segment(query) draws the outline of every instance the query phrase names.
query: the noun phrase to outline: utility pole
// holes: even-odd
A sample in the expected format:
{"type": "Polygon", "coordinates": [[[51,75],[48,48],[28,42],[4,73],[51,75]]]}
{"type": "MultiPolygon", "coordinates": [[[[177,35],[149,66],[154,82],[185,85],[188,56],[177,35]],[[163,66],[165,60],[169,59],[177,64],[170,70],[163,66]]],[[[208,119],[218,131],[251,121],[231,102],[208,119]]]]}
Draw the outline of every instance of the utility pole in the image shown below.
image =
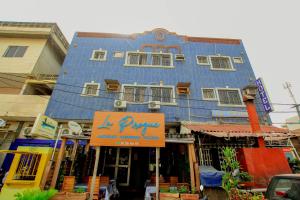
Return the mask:
{"type": "Polygon", "coordinates": [[[287,82],[283,85],[285,90],[286,89],[287,89],[290,95],[294,102],[295,107],[297,111],[299,120],[300,120],[300,112],[299,105],[296,100],[294,94],[292,92],[291,87],[292,87],[291,83],[287,82]]]}

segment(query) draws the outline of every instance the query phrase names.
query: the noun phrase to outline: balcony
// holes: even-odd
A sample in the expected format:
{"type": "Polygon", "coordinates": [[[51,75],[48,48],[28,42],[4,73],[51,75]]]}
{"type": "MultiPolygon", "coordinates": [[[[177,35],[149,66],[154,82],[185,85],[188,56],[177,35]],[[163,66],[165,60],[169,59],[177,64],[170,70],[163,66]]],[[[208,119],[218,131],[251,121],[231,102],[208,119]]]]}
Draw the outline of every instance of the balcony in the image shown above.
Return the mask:
{"type": "Polygon", "coordinates": [[[43,95],[45,96],[37,95],[22,95],[4,94],[0,94],[0,116],[6,119],[13,120],[29,120],[34,118],[40,113],[44,113],[48,104],[50,97],[50,96],[43,95]]]}

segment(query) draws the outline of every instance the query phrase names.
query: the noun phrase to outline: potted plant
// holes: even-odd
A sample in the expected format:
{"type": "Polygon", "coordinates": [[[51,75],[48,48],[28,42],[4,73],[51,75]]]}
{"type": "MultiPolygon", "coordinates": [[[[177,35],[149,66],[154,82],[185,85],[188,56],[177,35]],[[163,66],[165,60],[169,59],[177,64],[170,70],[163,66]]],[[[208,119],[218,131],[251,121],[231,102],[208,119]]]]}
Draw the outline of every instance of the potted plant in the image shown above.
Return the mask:
{"type": "Polygon", "coordinates": [[[51,200],[86,200],[88,198],[88,194],[84,189],[80,188],[79,188],[77,189],[76,189],[72,192],[59,192],[52,197],[51,200]]]}
{"type": "Polygon", "coordinates": [[[191,193],[188,193],[186,186],[185,188],[181,188],[180,191],[180,199],[183,200],[198,200],[199,198],[199,194],[197,194],[195,188],[192,188],[191,193]]]}
{"type": "Polygon", "coordinates": [[[176,190],[160,189],[160,195],[159,193],[160,200],[178,200],[179,198],[179,194],[177,190],[176,190]]]}

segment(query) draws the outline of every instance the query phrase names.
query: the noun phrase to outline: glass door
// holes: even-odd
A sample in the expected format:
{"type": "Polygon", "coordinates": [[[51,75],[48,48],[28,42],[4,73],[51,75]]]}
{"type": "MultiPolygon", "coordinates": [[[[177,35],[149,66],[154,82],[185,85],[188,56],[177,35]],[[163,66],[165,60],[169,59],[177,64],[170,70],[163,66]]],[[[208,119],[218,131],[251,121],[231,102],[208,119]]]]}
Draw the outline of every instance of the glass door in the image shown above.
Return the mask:
{"type": "Polygon", "coordinates": [[[118,184],[122,186],[127,186],[129,185],[130,175],[131,157],[131,153],[132,149],[130,148],[109,148],[108,156],[107,158],[106,169],[111,179],[112,177],[116,179],[118,184]]]}

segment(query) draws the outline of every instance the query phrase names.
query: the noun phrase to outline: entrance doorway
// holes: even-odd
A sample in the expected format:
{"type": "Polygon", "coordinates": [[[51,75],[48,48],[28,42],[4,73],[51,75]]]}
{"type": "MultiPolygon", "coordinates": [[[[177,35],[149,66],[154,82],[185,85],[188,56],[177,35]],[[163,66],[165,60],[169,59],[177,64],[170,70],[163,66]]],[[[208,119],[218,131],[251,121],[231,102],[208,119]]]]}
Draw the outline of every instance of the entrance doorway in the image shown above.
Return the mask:
{"type": "Polygon", "coordinates": [[[110,178],[110,179],[114,179],[117,180],[118,185],[123,186],[128,186],[129,184],[130,178],[131,158],[132,152],[132,148],[116,148],[110,147],[112,148],[108,148],[108,152],[105,153],[104,158],[105,166],[105,170],[110,178]]]}

